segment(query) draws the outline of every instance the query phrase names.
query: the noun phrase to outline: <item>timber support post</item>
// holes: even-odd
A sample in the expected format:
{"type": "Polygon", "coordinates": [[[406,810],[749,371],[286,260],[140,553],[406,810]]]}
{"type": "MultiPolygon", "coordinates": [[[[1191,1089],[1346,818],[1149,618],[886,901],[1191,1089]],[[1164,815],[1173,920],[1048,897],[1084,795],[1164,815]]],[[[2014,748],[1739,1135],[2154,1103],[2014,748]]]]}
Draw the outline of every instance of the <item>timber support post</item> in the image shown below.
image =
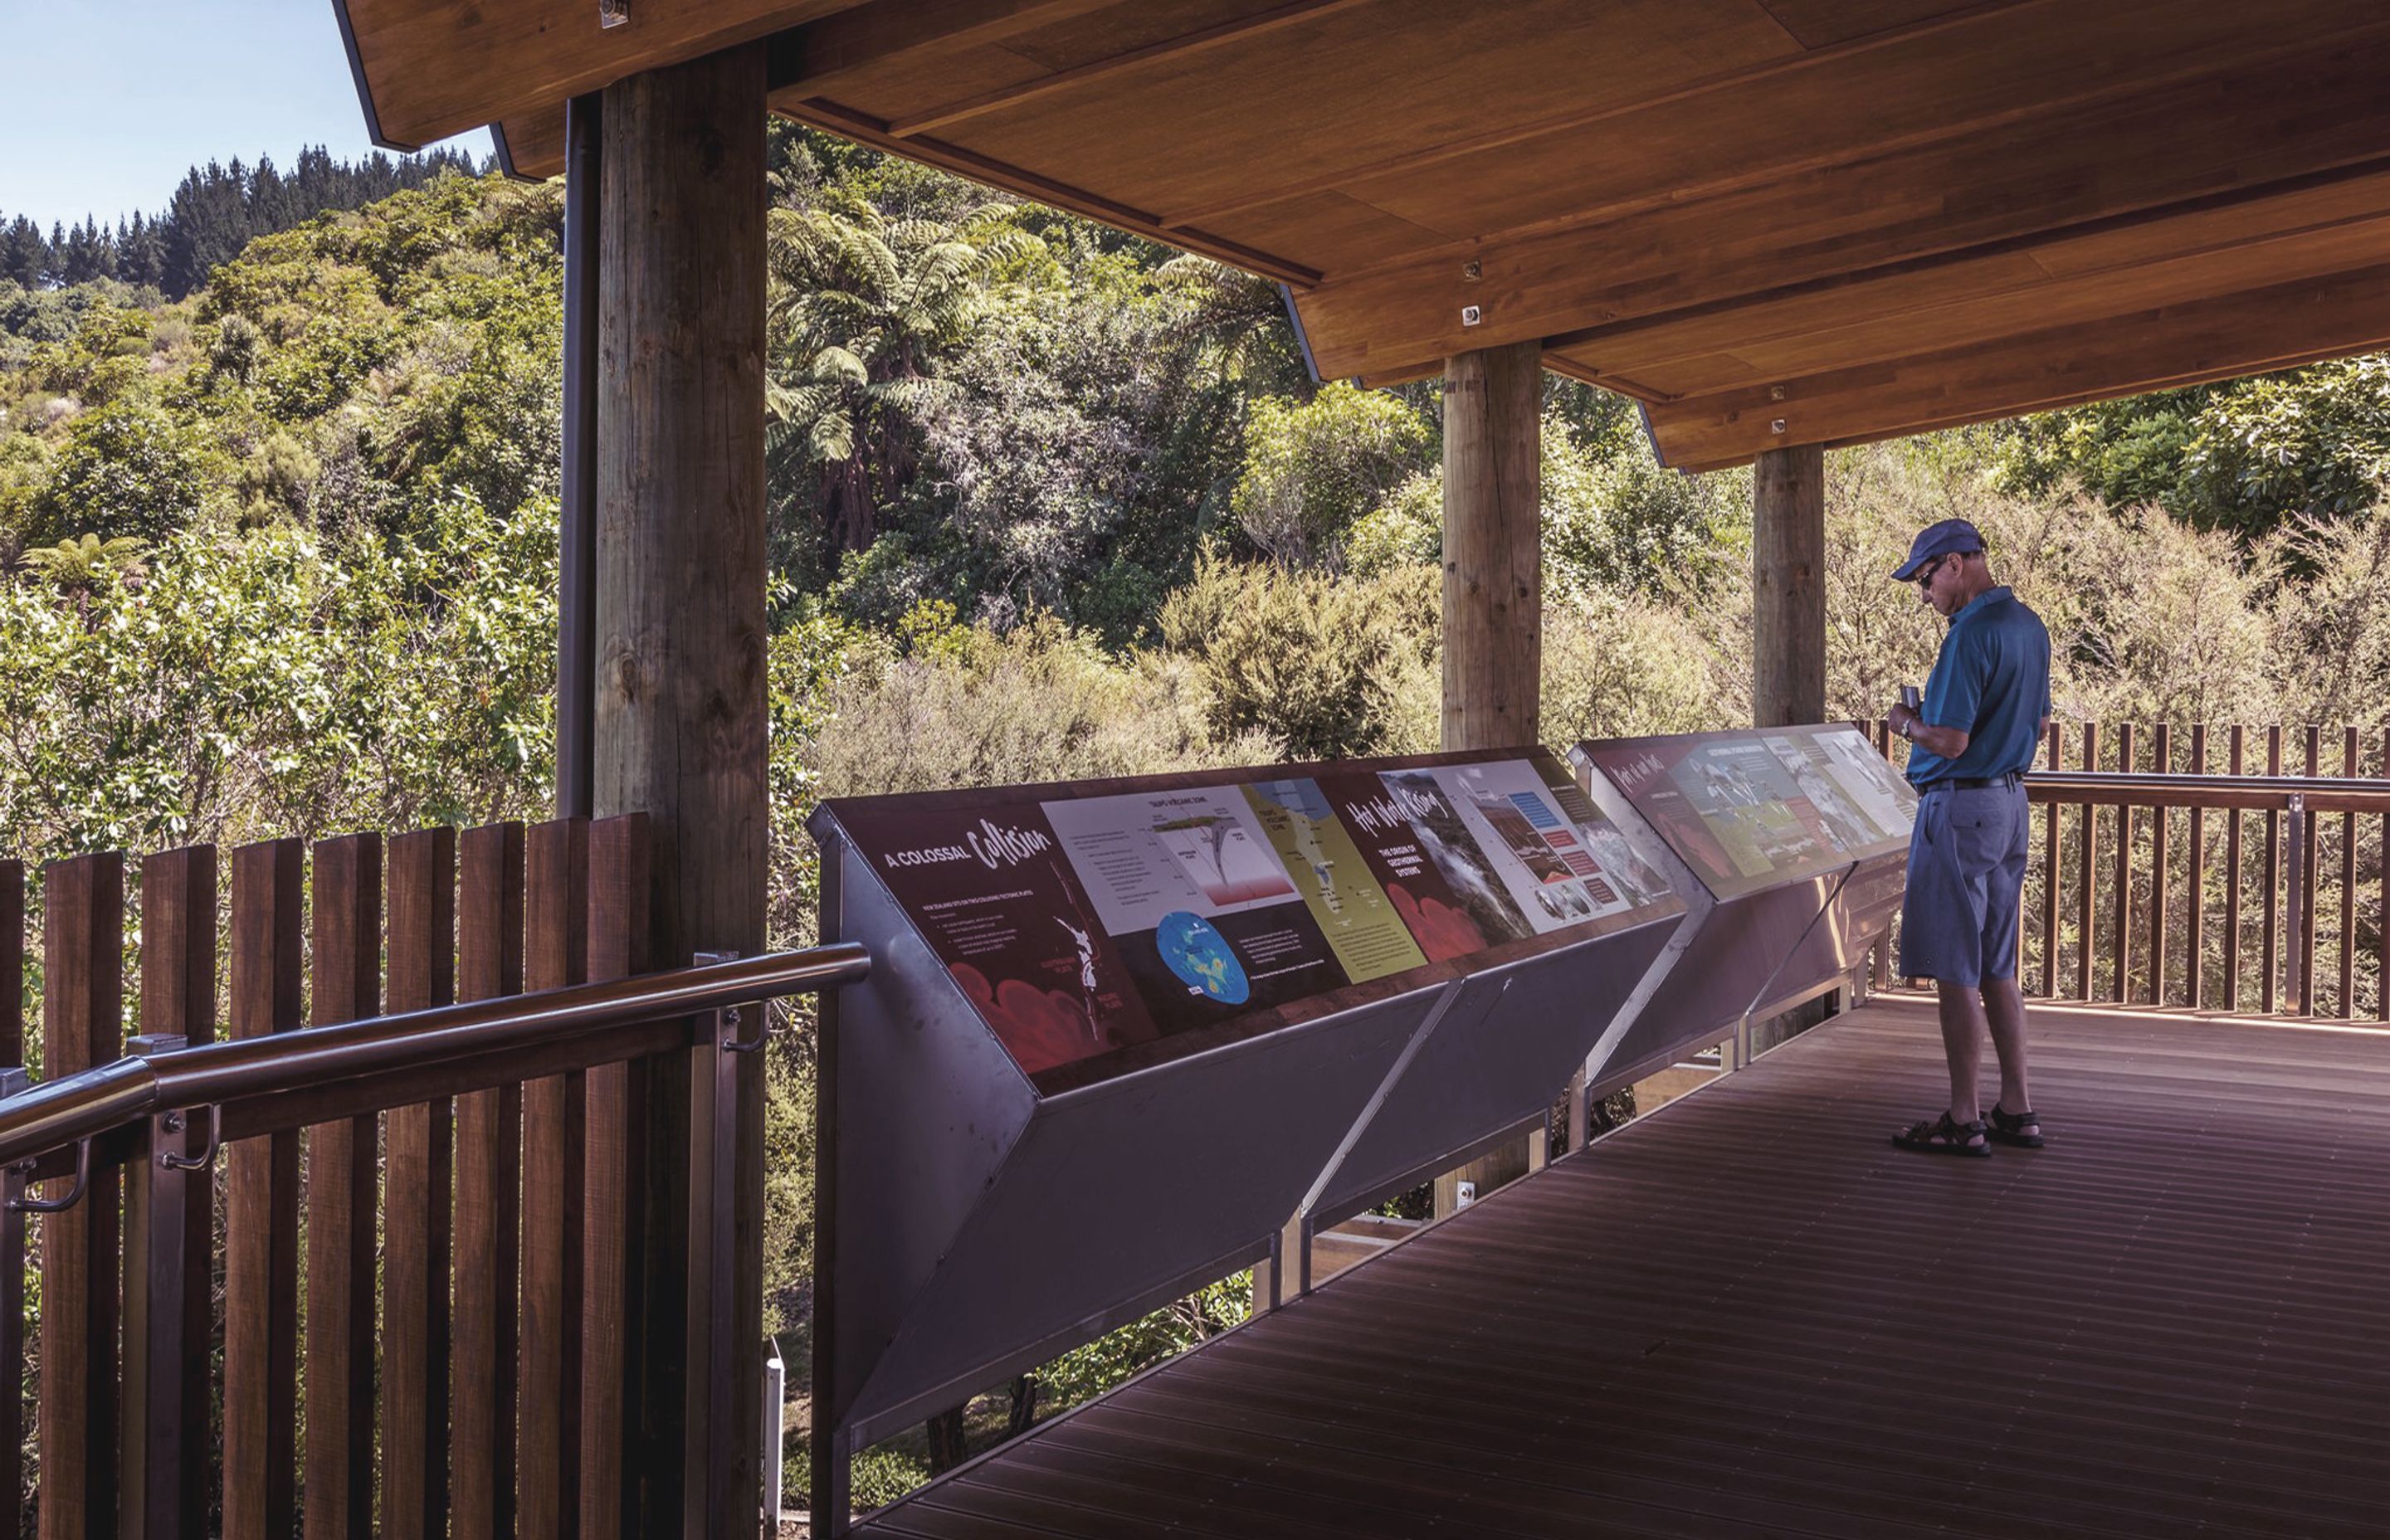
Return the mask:
{"type": "Polygon", "coordinates": [[[1531,341],[1458,355],[1447,360],[1444,387],[1444,456],[1442,745],[1446,751],[1532,745],[1538,741],[1541,639],[1540,467],[1541,344],[1531,341]]]}
{"type": "MultiPolygon", "coordinates": [[[[652,832],[647,956],[676,962],[698,951],[762,952],[767,858],[765,506],[765,53],[758,43],[628,77],[604,89],[599,210],[594,815],[648,814],[652,832]]],[[[716,1106],[716,1050],[710,1037],[679,1059],[661,1060],[631,1095],[645,1159],[631,1205],[623,1457],[623,1523],[625,1534],[752,1534],[761,1508],[753,1423],[714,1428],[717,1406],[752,1407],[761,1371],[762,1063],[744,1054],[728,1072],[736,1173],[713,1185],[716,1131],[691,1116],[694,1103],[716,1106]],[[690,1212],[693,1193],[728,1206],[729,1256],[715,1259],[712,1214],[690,1212]],[[729,1334],[731,1384],[713,1386],[712,1329],[729,1334]],[[729,1318],[710,1322],[696,1294],[729,1318]]]]}
{"type": "MultiPolygon", "coordinates": [[[[1760,451],[1754,461],[1753,571],[1754,612],[1753,722],[1758,727],[1815,724],[1826,720],[1824,564],[1824,456],[1821,443],[1760,451]]],[[[1746,1068],[1756,1053],[1826,1019],[1836,1007],[1830,998],[1803,1005],[1765,1023],[1744,1022],[1720,1054],[1732,1069],[1746,1068]]]]}
{"type": "Polygon", "coordinates": [[[1823,445],[1812,444],[1762,451],[1755,459],[1753,564],[1754,600],[1754,725],[1763,727],[1818,723],[1825,720],[1825,618],[1823,591],[1824,526],[1823,445]]]}
{"type": "MultiPolygon", "coordinates": [[[[1541,343],[1532,340],[1447,358],[1443,389],[1445,456],[1442,632],[1442,746],[1446,751],[1536,745],[1539,740],[1541,641],[1540,438],[1542,387],[1541,343]]],[[[1458,1209],[1462,1181],[1480,1196],[1543,1163],[1524,1143],[1513,1143],[1436,1179],[1433,1212],[1440,1218],[1458,1209]]]]}

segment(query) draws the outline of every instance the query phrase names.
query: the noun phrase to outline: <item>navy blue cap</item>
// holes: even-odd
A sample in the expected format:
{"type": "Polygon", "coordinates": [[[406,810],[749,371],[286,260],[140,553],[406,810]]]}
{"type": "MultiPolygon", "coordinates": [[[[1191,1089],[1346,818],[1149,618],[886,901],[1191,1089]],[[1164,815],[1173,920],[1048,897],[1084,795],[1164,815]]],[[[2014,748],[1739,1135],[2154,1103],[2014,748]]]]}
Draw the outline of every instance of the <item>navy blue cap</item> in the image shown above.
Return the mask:
{"type": "Polygon", "coordinates": [[[1945,554],[1979,552],[1985,549],[1984,540],[1976,526],[1967,520],[1955,518],[1939,521],[1920,532],[1913,541],[1908,558],[1892,575],[1895,581],[1908,582],[1927,561],[1945,554]]]}

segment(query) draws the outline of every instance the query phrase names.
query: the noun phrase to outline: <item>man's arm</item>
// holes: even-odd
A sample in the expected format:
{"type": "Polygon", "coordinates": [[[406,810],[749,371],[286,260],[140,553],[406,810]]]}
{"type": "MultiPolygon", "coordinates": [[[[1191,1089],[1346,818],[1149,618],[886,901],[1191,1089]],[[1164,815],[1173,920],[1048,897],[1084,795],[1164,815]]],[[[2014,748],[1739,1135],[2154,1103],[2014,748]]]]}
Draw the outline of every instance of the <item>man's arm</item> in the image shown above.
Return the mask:
{"type": "Polygon", "coordinates": [[[1892,725],[1913,744],[1946,760],[1954,761],[1964,753],[1971,740],[1971,735],[1967,729],[1953,727],[1937,727],[1925,723],[1916,712],[1904,705],[1895,705],[1889,714],[1892,725]]]}

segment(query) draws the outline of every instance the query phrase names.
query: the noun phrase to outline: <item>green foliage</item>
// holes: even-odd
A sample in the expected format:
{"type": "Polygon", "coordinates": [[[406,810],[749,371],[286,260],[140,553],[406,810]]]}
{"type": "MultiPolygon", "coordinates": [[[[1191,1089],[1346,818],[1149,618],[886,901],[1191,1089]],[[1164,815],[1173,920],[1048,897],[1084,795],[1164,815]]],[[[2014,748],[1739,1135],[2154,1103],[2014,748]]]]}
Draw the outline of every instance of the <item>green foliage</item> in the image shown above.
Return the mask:
{"type": "Polygon", "coordinates": [[[1242,1324],[1248,1318],[1252,1287],[1250,1274],[1240,1274],[1219,1282],[1066,1354],[1036,1370],[1043,1405],[1054,1409],[1074,1405],[1117,1385],[1148,1367],[1242,1324]]]}
{"type": "Polygon", "coordinates": [[[125,535],[103,541],[98,535],[86,533],[78,540],[65,540],[56,545],[25,552],[25,567],[68,592],[85,592],[128,581],[141,571],[142,542],[125,535]]]}
{"type": "Polygon", "coordinates": [[[155,541],[194,519],[218,464],[201,433],[187,420],[146,395],[114,401],[78,417],[69,430],[42,491],[32,499],[32,538],[39,543],[65,539],[83,533],[155,541]]]}
{"type": "Polygon", "coordinates": [[[1353,523],[1344,540],[1345,569],[1357,576],[1371,577],[1404,565],[1440,566],[1442,539],[1442,480],[1440,468],[1419,472],[1394,489],[1380,507],[1353,523]]]}
{"type": "Polygon", "coordinates": [[[537,518],[503,525],[469,499],[451,500],[421,536],[388,544],[361,530],[328,543],[289,527],[231,534],[199,527],[170,533],[136,569],[96,537],[78,543],[72,584],[61,581],[64,552],[0,589],[0,848],[45,854],[385,827],[513,816],[545,803],[550,751],[555,543],[537,518]]]}
{"type": "Polygon", "coordinates": [[[1748,570],[1749,479],[1742,471],[1692,477],[1659,467],[1638,438],[1616,434],[1588,438],[1573,430],[1568,415],[1548,409],[1543,424],[1540,499],[1548,596],[1577,598],[1606,592],[1657,596],[1679,587],[1697,589],[1738,581],[1748,570]]]}
{"type": "Polygon", "coordinates": [[[1998,434],[2002,484],[2027,494],[2043,495],[2072,481],[2113,507],[2152,503],[2200,527],[2230,530],[2250,542],[2303,519],[2330,520],[2371,507],[2385,459],[2390,457],[2390,356],[2368,354],[2281,373],[2070,409],[2002,425],[1998,434]]]}
{"type": "Polygon", "coordinates": [[[1112,660],[1089,637],[1042,616],[1003,633],[987,624],[951,624],[949,610],[919,612],[906,635],[906,652],[852,658],[852,669],[829,686],[821,715],[795,750],[824,794],[851,795],[1127,775],[1267,760],[1279,745],[1249,726],[1223,726],[1198,670],[1186,659],[1150,654],[1112,660]]]}
{"type": "Polygon", "coordinates": [[[1420,751],[1436,748],[1440,730],[1438,639],[1440,580],[1433,569],[1400,565],[1367,578],[1238,563],[1213,553],[1201,559],[1192,581],[1166,602],[1158,622],[1166,646],[1195,661],[1210,694],[1210,724],[1217,734],[1259,733],[1279,740],[1296,760],[1420,751]]]}
{"type": "Polygon", "coordinates": [[[1265,398],[1254,403],[1244,430],[1244,468],[1230,502],[1240,530],[1256,547],[1284,566],[1342,565],[1343,545],[1353,524],[1380,506],[1393,490],[1426,467],[1436,447],[1430,426],[1393,396],[1336,382],[1304,403],[1265,398]]]}
{"type": "Polygon", "coordinates": [[[825,548],[865,550],[878,534],[878,509],[911,480],[919,450],[920,421],[954,391],[934,371],[968,337],[990,306],[989,285],[996,275],[1044,250],[1035,238],[1010,223],[1011,208],[994,204],[952,225],[928,217],[891,218],[867,202],[845,199],[842,205],[774,209],[768,219],[768,253],[777,294],[771,309],[771,360],[767,387],[770,462],[782,477],[814,477],[825,548]]]}
{"type": "Polygon", "coordinates": [[[2285,720],[2374,725],[2390,715],[2390,507],[2377,504],[2358,517],[2334,521],[2303,520],[2278,533],[2260,554],[2257,574],[2273,577],[2270,634],[2250,648],[2260,656],[2296,661],[2296,666],[2284,669],[2278,688],[2285,720]]]}
{"type": "Polygon", "coordinates": [[[927,1459],[908,1450],[882,1444],[859,1453],[851,1464],[851,1497],[858,1514],[897,1501],[928,1482],[931,1473],[927,1459]]]}
{"type": "Polygon", "coordinates": [[[1595,594],[1548,602],[1544,610],[1541,710],[1542,737],[1546,742],[1564,745],[1585,738],[1629,737],[1708,730],[1730,724],[1719,716],[1702,660],[1707,642],[1696,619],[1682,610],[1633,594],[1595,594]]]}

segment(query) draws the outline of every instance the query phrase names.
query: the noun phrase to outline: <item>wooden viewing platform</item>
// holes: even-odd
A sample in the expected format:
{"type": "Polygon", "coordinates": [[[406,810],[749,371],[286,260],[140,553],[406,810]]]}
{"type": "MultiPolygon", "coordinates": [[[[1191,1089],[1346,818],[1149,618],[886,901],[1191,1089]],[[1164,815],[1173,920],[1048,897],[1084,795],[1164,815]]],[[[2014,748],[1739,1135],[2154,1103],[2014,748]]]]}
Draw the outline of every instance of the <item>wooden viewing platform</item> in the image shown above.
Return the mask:
{"type": "Polygon", "coordinates": [[[1946,1083],[1929,1000],[1881,997],[1241,1328],[968,1467],[855,1528],[883,1537],[1426,1536],[1988,1536],[2373,1535],[2390,1497],[2390,1309],[2376,1282],[2390,1266],[2389,1036],[2376,1030],[2035,1006],[2036,1109],[2048,1116],[2051,1148],[1973,1161],[1895,1151],[1889,1130],[1940,1105],[1946,1083]]]}

